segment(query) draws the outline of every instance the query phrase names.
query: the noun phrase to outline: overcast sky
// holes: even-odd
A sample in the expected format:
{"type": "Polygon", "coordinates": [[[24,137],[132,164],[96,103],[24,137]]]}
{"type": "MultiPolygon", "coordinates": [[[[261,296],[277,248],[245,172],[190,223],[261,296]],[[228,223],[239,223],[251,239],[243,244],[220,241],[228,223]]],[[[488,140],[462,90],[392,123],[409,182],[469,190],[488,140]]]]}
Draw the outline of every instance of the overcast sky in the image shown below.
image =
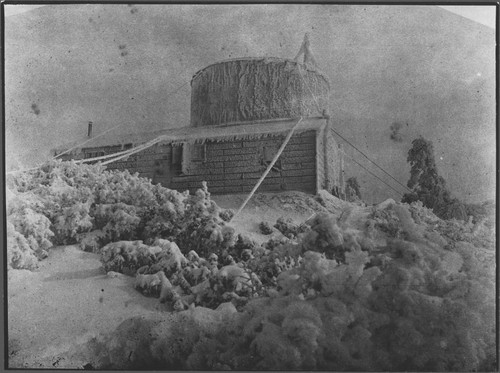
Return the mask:
{"type": "MultiPolygon", "coordinates": [[[[495,6],[442,6],[440,7],[454,13],[470,19],[492,28],[495,28],[495,16],[496,12],[495,6]]],[[[29,5],[11,4],[7,4],[5,7],[5,15],[6,17],[25,12],[44,6],[45,5],[29,5]]]]}
{"type": "MultiPolygon", "coordinates": [[[[331,99],[344,135],[352,139],[403,182],[408,178],[406,154],[412,139],[422,136],[435,139],[441,173],[459,196],[494,194],[495,152],[494,132],[495,126],[495,6],[339,6],[327,8],[294,5],[222,6],[141,5],[139,10],[124,5],[94,5],[56,6],[35,10],[34,6],[6,5],[6,106],[8,135],[7,148],[18,154],[20,164],[38,163],[40,154],[63,144],[77,141],[87,133],[81,129],[90,120],[98,118],[102,131],[124,121],[127,125],[124,133],[185,126],[189,123],[191,98],[188,83],[195,71],[214,62],[234,56],[274,56],[287,58],[295,55],[306,31],[313,33],[315,57],[327,67],[328,78],[334,82],[331,99]],[[395,121],[405,123],[405,143],[391,143],[386,129],[395,121]]],[[[351,170],[373,195],[374,202],[388,198],[387,188],[352,165],[351,170]]]]}

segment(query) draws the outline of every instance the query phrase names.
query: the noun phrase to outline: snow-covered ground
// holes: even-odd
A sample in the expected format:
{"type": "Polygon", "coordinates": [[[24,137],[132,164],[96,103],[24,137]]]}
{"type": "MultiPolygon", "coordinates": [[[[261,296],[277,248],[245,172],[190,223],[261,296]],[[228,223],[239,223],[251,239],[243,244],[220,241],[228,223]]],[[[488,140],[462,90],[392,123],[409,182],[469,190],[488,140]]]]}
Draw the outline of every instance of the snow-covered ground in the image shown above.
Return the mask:
{"type": "MultiPolygon", "coordinates": [[[[167,328],[179,321],[170,303],[160,303],[158,298],[144,296],[134,288],[134,278],[121,274],[107,275],[98,254],[81,251],[77,245],[50,248],[48,258],[41,261],[38,269],[34,271],[10,269],[8,273],[8,310],[9,368],[94,368],[114,354],[119,364],[127,364],[122,360],[130,359],[133,351],[136,359],[142,353],[147,356],[149,350],[141,350],[141,344],[145,339],[149,343],[168,343],[169,339],[160,330],[158,335],[145,334],[152,322],[167,328]]],[[[441,269],[458,277],[462,264],[471,274],[471,278],[479,278],[489,284],[495,257],[494,248],[487,245],[475,247],[457,244],[461,257],[450,251],[438,249],[444,236],[437,234],[438,219],[427,214],[420,223],[417,216],[410,218],[408,208],[388,200],[377,206],[368,206],[341,201],[325,192],[313,196],[298,192],[256,194],[242,211],[228,224],[237,231],[260,244],[284,236],[276,229],[269,235],[262,234],[259,227],[260,222],[267,222],[272,227],[279,217],[291,218],[297,225],[311,218],[317,213],[328,213],[341,227],[347,241],[349,236],[368,237],[372,245],[386,249],[391,239],[388,233],[379,229],[370,231],[368,222],[378,218],[373,213],[395,213],[402,228],[410,241],[421,242],[421,250],[435,251],[435,260],[441,262],[441,269]]],[[[244,201],[246,195],[211,196],[219,207],[236,211],[244,201]]],[[[197,317],[222,316],[222,311],[215,312],[203,307],[196,307],[197,317]]],[[[380,219],[390,228],[390,217],[380,215],[380,219]]],[[[405,268],[405,264],[398,264],[399,268],[405,268]]]]}
{"type": "MultiPolygon", "coordinates": [[[[89,363],[94,358],[88,344],[93,338],[114,331],[122,321],[135,316],[154,317],[170,310],[168,305],[158,302],[158,298],[146,297],[134,289],[134,278],[122,274],[111,278],[107,276],[97,254],[81,251],[77,245],[55,247],[49,250],[49,257],[40,262],[40,267],[35,271],[23,270],[8,270],[8,302],[9,368],[80,368],[89,363]]],[[[260,222],[265,221],[273,225],[280,216],[292,218],[298,225],[316,212],[323,212],[327,210],[311,196],[301,193],[290,192],[279,194],[256,194],[245,208],[230,224],[237,232],[243,233],[260,244],[272,237],[261,234],[258,226],[260,222]]],[[[247,195],[212,196],[220,207],[237,210],[247,195]]],[[[276,229],[273,235],[282,236],[276,229]]]]}
{"type": "Polygon", "coordinates": [[[112,332],[123,320],[133,316],[146,316],[167,310],[165,305],[159,303],[157,299],[145,297],[135,290],[133,284],[134,278],[122,275],[113,278],[107,277],[97,254],[83,252],[76,246],[62,246],[50,250],[49,257],[40,263],[40,268],[33,272],[26,270],[9,270],[8,278],[9,368],[80,368],[88,362],[84,349],[81,350],[81,361],[79,354],[73,355],[73,361],[68,361],[68,354],[72,355],[83,345],[100,333],[112,332]]]}

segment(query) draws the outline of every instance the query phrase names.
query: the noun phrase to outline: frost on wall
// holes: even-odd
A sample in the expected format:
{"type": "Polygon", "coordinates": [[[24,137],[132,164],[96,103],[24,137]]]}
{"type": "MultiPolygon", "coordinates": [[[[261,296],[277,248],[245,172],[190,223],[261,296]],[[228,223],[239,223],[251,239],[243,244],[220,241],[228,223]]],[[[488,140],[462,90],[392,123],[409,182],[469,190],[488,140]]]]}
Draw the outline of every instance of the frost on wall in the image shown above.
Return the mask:
{"type": "Polygon", "coordinates": [[[248,59],[223,62],[209,66],[193,78],[192,85],[191,114],[191,126],[198,126],[216,125],[231,122],[250,121],[280,118],[289,118],[323,116],[323,110],[328,108],[329,85],[325,78],[317,72],[306,70],[295,62],[281,59],[248,59]]]}

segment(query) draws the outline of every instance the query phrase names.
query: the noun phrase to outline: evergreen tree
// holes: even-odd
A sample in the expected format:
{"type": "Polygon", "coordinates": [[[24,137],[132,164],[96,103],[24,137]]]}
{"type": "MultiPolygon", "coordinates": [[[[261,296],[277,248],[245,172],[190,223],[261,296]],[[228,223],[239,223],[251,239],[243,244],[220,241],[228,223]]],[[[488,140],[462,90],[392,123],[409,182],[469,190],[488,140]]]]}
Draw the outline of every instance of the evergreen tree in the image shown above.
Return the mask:
{"type": "Polygon", "coordinates": [[[432,142],[421,137],[412,141],[412,147],[409,151],[407,160],[411,167],[410,178],[407,185],[413,192],[403,195],[402,202],[410,203],[418,200],[422,201],[423,205],[431,209],[440,217],[444,219],[456,218],[462,220],[466,220],[467,216],[465,206],[457,199],[452,197],[446,186],[446,183],[443,177],[439,176],[434,156],[434,151],[432,142]]]}

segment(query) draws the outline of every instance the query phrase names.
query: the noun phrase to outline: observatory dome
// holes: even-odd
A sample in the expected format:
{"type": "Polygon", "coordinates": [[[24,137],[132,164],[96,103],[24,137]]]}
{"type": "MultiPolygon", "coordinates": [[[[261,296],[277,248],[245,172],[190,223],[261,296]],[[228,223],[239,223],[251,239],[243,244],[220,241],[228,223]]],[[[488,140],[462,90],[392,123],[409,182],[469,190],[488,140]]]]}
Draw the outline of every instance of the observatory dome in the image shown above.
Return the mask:
{"type": "Polygon", "coordinates": [[[324,75],[305,64],[292,60],[277,58],[243,58],[223,61],[209,65],[195,74],[191,82],[192,91],[191,96],[191,126],[198,127],[234,123],[248,124],[248,122],[265,120],[323,116],[324,111],[328,109],[330,86],[324,75]]]}

